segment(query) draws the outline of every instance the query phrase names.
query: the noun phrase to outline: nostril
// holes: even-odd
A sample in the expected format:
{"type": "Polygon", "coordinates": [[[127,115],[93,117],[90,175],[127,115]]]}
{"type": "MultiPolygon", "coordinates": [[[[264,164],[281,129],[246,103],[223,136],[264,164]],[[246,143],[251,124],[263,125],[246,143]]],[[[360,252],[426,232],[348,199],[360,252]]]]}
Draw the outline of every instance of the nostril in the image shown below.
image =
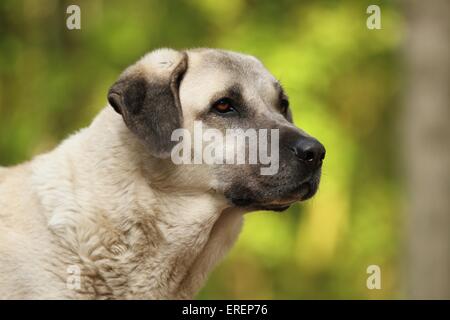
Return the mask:
{"type": "Polygon", "coordinates": [[[290,147],[290,149],[299,160],[308,164],[308,165],[316,167],[321,165],[325,156],[325,149],[321,143],[314,139],[301,139],[296,142],[294,146],[290,147]]]}
{"type": "Polygon", "coordinates": [[[308,162],[312,162],[316,160],[316,153],[312,150],[301,150],[297,148],[290,148],[290,149],[294,154],[296,157],[303,161],[308,162]]]}
{"type": "Polygon", "coordinates": [[[312,151],[305,151],[302,156],[301,159],[308,162],[311,162],[315,160],[315,153],[312,151]]]}

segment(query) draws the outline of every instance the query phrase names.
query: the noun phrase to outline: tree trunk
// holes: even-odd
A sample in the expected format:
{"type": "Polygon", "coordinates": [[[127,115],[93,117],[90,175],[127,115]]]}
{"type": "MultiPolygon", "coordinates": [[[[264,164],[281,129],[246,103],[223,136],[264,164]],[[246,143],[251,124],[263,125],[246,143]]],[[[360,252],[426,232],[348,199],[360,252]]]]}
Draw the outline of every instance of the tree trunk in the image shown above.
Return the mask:
{"type": "Polygon", "coordinates": [[[406,46],[408,88],[406,94],[406,104],[403,116],[405,123],[405,156],[404,161],[407,175],[408,193],[408,241],[408,265],[407,288],[409,298],[418,299],[450,299],[450,124],[450,105],[449,90],[450,86],[449,39],[450,1],[446,0],[427,1],[416,0],[403,2],[407,13],[406,31],[408,36],[406,46]]]}

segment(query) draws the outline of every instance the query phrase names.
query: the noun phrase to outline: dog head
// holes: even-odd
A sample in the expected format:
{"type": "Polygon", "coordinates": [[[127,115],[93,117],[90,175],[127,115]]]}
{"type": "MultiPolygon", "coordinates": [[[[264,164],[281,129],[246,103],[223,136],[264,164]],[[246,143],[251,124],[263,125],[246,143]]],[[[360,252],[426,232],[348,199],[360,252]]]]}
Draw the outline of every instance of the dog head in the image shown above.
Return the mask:
{"type": "Polygon", "coordinates": [[[307,199],[314,195],[318,188],[325,151],[323,144],[293,125],[288,98],[278,81],[267,71],[260,61],[251,56],[216,49],[196,49],[181,52],[169,49],[161,49],[148,54],[124,72],[108,92],[108,102],[122,116],[127,126],[144,144],[151,155],[158,158],[170,168],[175,166],[173,157],[180,140],[174,139],[174,132],[181,130],[191,133],[190,138],[183,137],[184,142],[193,139],[192,143],[182,144],[185,148],[181,153],[184,159],[200,155],[199,159],[204,160],[205,143],[195,140],[207,138],[214,160],[206,165],[202,160],[181,164],[186,174],[185,181],[191,181],[193,186],[201,183],[223,195],[231,205],[253,210],[258,209],[283,210],[296,201],[307,199]],[[264,152],[272,151],[269,163],[263,161],[264,152]],[[244,163],[237,161],[239,153],[244,156],[244,163]],[[249,161],[252,156],[256,156],[256,162],[249,161]],[[203,130],[199,135],[196,131],[199,127],[203,130]],[[263,173],[268,166],[273,170],[263,173]],[[227,139],[231,130],[233,139],[227,139]],[[236,139],[243,143],[236,143],[236,139]]]}

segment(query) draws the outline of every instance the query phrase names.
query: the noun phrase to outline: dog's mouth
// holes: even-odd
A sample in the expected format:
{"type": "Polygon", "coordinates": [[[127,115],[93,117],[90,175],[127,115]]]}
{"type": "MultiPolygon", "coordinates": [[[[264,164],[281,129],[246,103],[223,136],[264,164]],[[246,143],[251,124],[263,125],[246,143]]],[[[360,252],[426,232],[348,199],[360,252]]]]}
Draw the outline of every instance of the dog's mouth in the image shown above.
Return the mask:
{"type": "Polygon", "coordinates": [[[281,212],[286,210],[293,204],[300,201],[304,201],[311,198],[317,192],[318,186],[318,180],[317,182],[313,179],[310,181],[304,182],[291,188],[286,192],[284,197],[280,199],[276,199],[268,202],[256,201],[252,199],[235,198],[231,200],[236,206],[248,208],[252,210],[264,210],[281,212]]]}
{"type": "Polygon", "coordinates": [[[304,201],[311,198],[315,194],[317,190],[317,186],[316,186],[310,182],[305,182],[296,187],[295,186],[289,196],[284,199],[276,200],[270,202],[265,205],[271,207],[273,211],[283,211],[290,207],[294,202],[304,201]]]}

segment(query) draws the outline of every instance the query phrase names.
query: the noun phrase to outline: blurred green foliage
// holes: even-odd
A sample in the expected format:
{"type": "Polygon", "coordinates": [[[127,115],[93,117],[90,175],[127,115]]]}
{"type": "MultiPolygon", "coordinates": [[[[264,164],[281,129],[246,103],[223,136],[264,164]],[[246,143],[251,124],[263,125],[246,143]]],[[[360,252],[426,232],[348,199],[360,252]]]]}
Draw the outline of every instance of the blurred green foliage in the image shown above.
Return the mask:
{"type": "Polygon", "coordinates": [[[399,50],[403,36],[400,9],[390,1],[328,1],[257,0],[110,1],[29,1],[1,0],[0,6],[0,165],[12,165],[26,160],[53,147],[70,133],[88,124],[98,111],[106,105],[106,91],[121,71],[148,51],[160,47],[218,47],[257,55],[283,84],[290,97],[296,124],[322,141],[328,150],[319,194],[307,203],[294,206],[287,212],[280,214],[261,212],[249,214],[239,241],[226,259],[211,275],[199,298],[278,298],[293,299],[316,298],[394,298],[402,296],[399,271],[401,186],[398,178],[395,130],[398,101],[402,83],[399,50]],[[381,6],[382,30],[367,30],[366,25],[366,7],[375,2],[381,6]],[[380,265],[382,273],[382,290],[366,289],[366,267],[372,264],[380,265]],[[81,8],[81,30],[68,31],[65,26],[68,4],[78,4],[81,8]]]}

